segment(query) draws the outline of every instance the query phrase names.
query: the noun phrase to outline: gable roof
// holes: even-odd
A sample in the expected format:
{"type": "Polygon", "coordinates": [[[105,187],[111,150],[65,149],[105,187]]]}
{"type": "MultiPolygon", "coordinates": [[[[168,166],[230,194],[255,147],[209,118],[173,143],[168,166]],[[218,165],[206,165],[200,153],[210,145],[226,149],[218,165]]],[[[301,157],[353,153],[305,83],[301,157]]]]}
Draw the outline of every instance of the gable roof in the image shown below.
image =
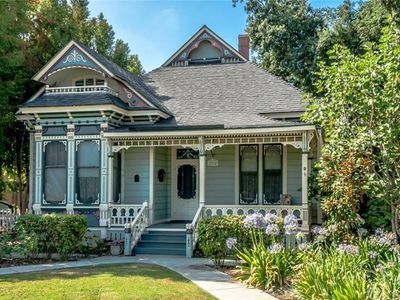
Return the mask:
{"type": "Polygon", "coordinates": [[[235,48],[230,45],[225,41],[209,28],[205,25],[203,25],[192,37],[173,54],[166,62],[161,65],[164,67],[170,65],[172,61],[173,61],[183,54],[184,52],[188,50],[187,48],[203,35],[208,34],[209,36],[217,41],[227,49],[232,52],[233,55],[239,58],[239,60],[243,62],[247,61],[247,59],[238,52],[235,48]]]}
{"type": "Polygon", "coordinates": [[[263,115],[267,113],[296,113],[301,114],[305,109],[302,99],[301,91],[291,85],[250,62],[230,64],[214,64],[179,67],[163,67],[146,74],[145,81],[154,91],[162,102],[175,117],[161,122],[165,124],[172,124],[180,126],[209,125],[222,125],[227,128],[237,127],[283,125],[281,121],[274,120],[263,115]]]}
{"type": "Polygon", "coordinates": [[[72,40],[61,50],[37,73],[32,78],[37,81],[42,81],[47,72],[51,70],[52,67],[58,63],[63,56],[75,47],[81,51],[107,74],[111,77],[117,78],[133,90],[140,98],[151,106],[156,108],[169,115],[171,115],[167,108],[163,106],[157,98],[147,86],[143,83],[143,79],[141,77],[127,71],[92,49],[86,46],[72,40]]]}

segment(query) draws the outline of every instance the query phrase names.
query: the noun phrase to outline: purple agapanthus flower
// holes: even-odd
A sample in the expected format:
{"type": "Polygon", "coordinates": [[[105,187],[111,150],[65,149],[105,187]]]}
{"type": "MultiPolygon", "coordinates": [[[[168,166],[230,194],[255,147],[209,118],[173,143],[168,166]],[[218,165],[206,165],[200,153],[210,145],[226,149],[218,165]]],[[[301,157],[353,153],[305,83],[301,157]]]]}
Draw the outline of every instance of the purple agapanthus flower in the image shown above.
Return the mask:
{"type": "Polygon", "coordinates": [[[291,235],[297,233],[297,232],[299,229],[298,218],[292,214],[291,215],[287,215],[284,219],[284,223],[285,233],[291,235]]]}
{"type": "Polygon", "coordinates": [[[237,241],[237,239],[235,238],[229,238],[226,240],[226,244],[227,248],[231,250],[236,245],[237,241]]]}
{"type": "Polygon", "coordinates": [[[349,255],[358,255],[359,253],[359,248],[357,246],[348,244],[339,244],[338,248],[338,252],[342,254],[349,255]]]}
{"type": "Polygon", "coordinates": [[[388,246],[388,247],[392,246],[396,244],[396,238],[397,240],[396,234],[395,234],[391,232],[385,232],[385,231],[381,229],[377,229],[375,232],[375,234],[370,237],[371,241],[380,246],[388,246]]]}
{"type": "Polygon", "coordinates": [[[252,214],[247,215],[243,221],[245,227],[248,228],[263,229],[266,227],[266,223],[264,219],[264,216],[260,213],[257,212],[252,214]]]}
{"type": "Polygon", "coordinates": [[[265,217],[264,218],[265,222],[268,224],[274,224],[278,223],[279,219],[279,218],[276,214],[272,213],[266,213],[265,217]]]}
{"type": "Polygon", "coordinates": [[[282,244],[276,243],[272,244],[269,248],[269,251],[272,253],[278,253],[282,251],[283,251],[284,248],[283,248],[282,244]]]}
{"type": "Polygon", "coordinates": [[[265,233],[268,235],[275,236],[279,236],[280,234],[280,229],[278,225],[276,224],[271,224],[267,225],[267,226],[265,230],[265,233]]]}

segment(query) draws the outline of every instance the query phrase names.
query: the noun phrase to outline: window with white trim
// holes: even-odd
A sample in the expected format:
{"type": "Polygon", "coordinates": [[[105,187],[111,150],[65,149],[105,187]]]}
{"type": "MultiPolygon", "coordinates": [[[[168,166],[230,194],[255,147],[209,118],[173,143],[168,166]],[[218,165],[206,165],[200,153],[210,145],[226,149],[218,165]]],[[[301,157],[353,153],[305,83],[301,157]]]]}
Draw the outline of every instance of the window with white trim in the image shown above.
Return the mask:
{"type": "Polygon", "coordinates": [[[240,195],[239,200],[240,204],[258,204],[258,145],[241,145],[240,148],[240,195]]]}
{"type": "Polygon", "coordinates": [[[274,204],[279,202],[282,191],[282,153],[283,149],[281,144],[270,144],[266,145],[263,145],[263,190],[263,204],[274,204]]]}
{"type": "Polygon", "coordinates": [[[87,140],[88,141],[83,141],[78,144],[76,173],[77,175],[76,198],[78,204],[83,204],[87,205],[94,204],[98,204],[100,196],[100,151],[99,140],[95,141],[87,140]]]}
{"type": "Polygon", "coordinates": [[[66,199],[67,187],[67,151],[66,146],[63,142],[59,141],[53,141],[45,145],[44,160],[44,202],[47,204],[60,204],[65,203],[66,199]]]}
{"type": "Polygon", "coordinates": [[[103,79],[88,78],[84,78],[75,81],[75,86],[101,86],[105,84],[105,80],[103,79]]]}

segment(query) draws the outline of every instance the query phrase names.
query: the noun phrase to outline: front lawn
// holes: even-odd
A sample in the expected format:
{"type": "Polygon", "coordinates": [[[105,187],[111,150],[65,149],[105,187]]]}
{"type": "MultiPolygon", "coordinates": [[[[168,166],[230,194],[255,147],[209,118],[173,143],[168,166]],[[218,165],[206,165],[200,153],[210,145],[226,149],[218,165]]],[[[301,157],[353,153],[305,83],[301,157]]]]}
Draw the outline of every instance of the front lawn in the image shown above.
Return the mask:
{"type": "Polygon", "coordinates": [[[180,275],[166,268],[154,265],[142,264],[114,264],[100,266],[57,270],[14,275],[0,276],[0,299],[214,299],[214,298],[180,275]]]}

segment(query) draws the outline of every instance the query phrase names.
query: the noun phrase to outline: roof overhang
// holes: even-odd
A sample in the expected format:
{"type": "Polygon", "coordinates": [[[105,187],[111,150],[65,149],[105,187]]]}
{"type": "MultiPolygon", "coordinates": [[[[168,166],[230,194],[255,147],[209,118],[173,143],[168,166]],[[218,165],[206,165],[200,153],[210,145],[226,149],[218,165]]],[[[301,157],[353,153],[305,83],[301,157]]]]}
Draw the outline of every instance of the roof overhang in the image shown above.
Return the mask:
{"type": "Polygon", "coordinates": [[[317,128],[313,125],[307,124],[301,125],[297,124],[292,126],[269,127],[257,128],[251,128],[219,129],[221,128],[213,129],[201,129],[203,128],[195,129],[185,130],[178,127],[174,130],[150,131],[120,132],[108,132],[104,133],[104,136],[112,139],[129,138],[129,137],[142,138],[147,137],[147,138],[164,136],[162,137],[194,136],[211,136],[230,135],[253,134],[278,133],[289,132],[301,132],[310,130],[312,131],[317,128]]]}

